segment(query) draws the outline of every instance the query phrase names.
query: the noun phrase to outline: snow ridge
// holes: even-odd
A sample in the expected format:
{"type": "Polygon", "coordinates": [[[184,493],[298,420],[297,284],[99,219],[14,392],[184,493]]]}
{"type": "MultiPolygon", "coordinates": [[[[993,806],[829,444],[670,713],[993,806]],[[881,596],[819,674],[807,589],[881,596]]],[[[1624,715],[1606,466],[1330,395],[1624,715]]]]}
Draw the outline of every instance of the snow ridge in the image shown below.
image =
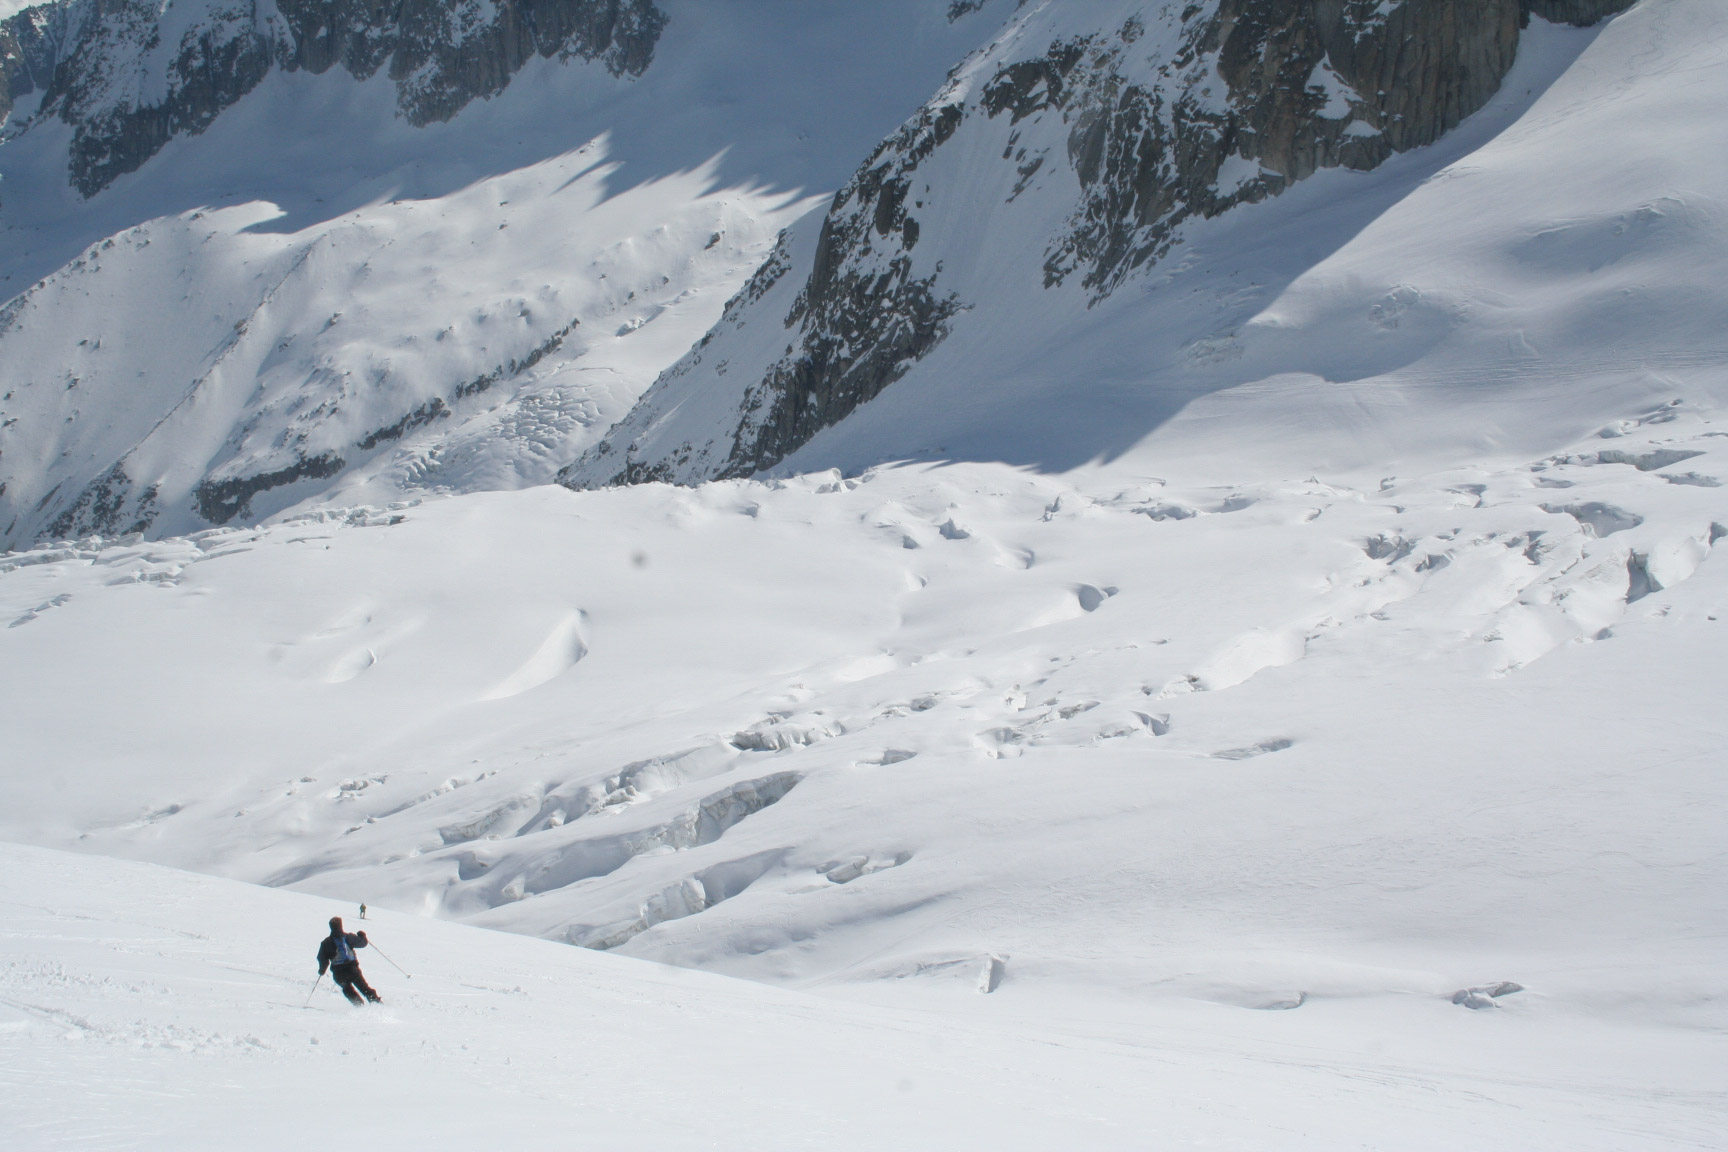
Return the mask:
{"type": "Polygon", "coordinates": [[[473,185],[445,198],[383,202],[294,233],[260,229],[278,210],[256,203],[147,221],[101,242],[0,308],[0,346],[5,362],[0,418],[0,540],[21,542],[90,534],[175,533],[266,516],[345,483],[353,489],[345,502],[402,498],[433,491],[540,483],[616,418],[636,393],[628,381],[673,359],[803,203],[753,190],[715,191],[709,167],[612,194],[604,140],[552,160],[473,185]]]}

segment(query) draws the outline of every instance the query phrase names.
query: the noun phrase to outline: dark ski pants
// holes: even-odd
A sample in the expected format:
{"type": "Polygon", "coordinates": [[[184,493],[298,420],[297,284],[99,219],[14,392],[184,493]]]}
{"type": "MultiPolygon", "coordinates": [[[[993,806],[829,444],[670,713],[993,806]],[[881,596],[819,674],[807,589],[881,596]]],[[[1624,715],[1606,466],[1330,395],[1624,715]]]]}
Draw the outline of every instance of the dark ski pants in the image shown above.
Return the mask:
{"type": "Polygon", "coordinates": [[[357,963],[333,965],[331,969],[332,977],[349,1001],[357,1006],[369,1001],[380,1002],[379,996],[367,983],[357,963]]]}

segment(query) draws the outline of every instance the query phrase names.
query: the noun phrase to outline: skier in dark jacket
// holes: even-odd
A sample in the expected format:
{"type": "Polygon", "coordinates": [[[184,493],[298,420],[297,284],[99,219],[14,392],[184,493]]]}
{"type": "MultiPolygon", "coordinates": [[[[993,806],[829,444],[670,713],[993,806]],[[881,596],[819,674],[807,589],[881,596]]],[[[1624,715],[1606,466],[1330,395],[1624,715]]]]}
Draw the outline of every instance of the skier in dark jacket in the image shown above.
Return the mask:
{"type": "Polygon", "coordinates": [[[320,977],[328,969],[348,1000],[356,1006],[363,1005],[366,1001],[381,1003],[379,995],[366,982],[357,961],[356,949],[368,947],[368,940],[365,931],[352,934],[344,933],[341,917],[333,917],[329,923],[331,933],[320,944],[317,958],[320,977]]]}

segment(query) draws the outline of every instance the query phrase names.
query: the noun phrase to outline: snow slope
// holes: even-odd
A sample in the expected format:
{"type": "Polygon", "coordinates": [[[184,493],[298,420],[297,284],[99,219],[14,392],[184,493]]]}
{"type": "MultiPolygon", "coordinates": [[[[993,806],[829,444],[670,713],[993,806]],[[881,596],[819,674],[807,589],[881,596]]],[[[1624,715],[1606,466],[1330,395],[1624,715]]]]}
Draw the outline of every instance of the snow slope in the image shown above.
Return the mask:
{"type": "Polygon", "coordinates": [[[450,121],[415,127],[401,117],[391,76],[273,71],[197,135],[176,135],[151,160],[86,200],[66,182],[72,126],[44,115],[0,146],[0,547],[96,531],[168,534],[263,517],[317,495],[348,501],[541,483],[607,428],[706,328],[788,225],[922,98],[988,28],[984,11],[950,22],[936,0],[806,10],[757,0],[670,5],[652,63],[639,78],[613,76],[601,63],[532,59],[501,93],[472,101],[450,121]]]}
{"type": "MultiPolygon", "coordinates": [[[[1502,88],[1480,111],[1433,144],[1394,155],[1372,171],[1320,170],[1269,199],[1176,224],[1165,252],[1119,281],[1050,283],[1050,265],[1088,200],[1073,154],[1085,108],[994,115],[992,68],[1038,52],[1092,10],[1030,8],[1015,29],[931,101],[919,124],[964,106],[960,128],[899,178],[915,181],[916,244],[869,230],[841,259],[832,254],[858,206],[803,219],[782,249],[779,279],[764,278],[565,478],[583,487],[629,475],[686,482],[750,471],[760,449],[790,427],[817,429],[780,464],[788,473],[836,467],[851,472],[890,460],[990,460],[1060,472],[1126,455],[1160,476],[1179,470],[1233,479],[1255,460],[1271,475],[1369,464],[1423,468],[1484,453],[1539,454],[1626,411],[1683,394],[1718,399],[1728,310],[1721,190],[1728,182],[1723,121],[1724,27],[1720,5],[1652,2],[1589,29],[1530,22],[1502,88]],[[867,368],[918,324],[923,299],[953,299],[945,334],[881,393],[833,423],[867,368]],[[874,326],[828,325],[805,301],[856,271],[861,278],[898,276],[911,304],[886,291],[874,326]]],[[[906,164],[892,148],[855,178],[855,190],[906,164]]]]}
{"type": "MultiPolygon", "coordinates": [[[[1712,1092],[1700,1069],[1714,1054],[1703,1037],[1626,1078],[1607,1049],[1626,1036],[1573,1022],[1567,1038],[1596,1050],[1587,1077],[1565,1081],[1536,1066],[1549,1055],[1511,1016],[1495,1022],[1497,1056],[1364,1054],[1361,1042],[1401,1041],[1349,1020],[1319,1042],[1290,1036],[1291,1014],[1258,1013],[1222,1030],[1204,1015],[1135,1028],[1120,1017],[1073,1016],[1055,1030],[1010,1015],[946,1015],[855,1006],[387,913],[360,924],[343,905],[132,864],[9,847],[0,850],[8,879],[0,953],[0,1121],[14,1149],[161,1147],[290,1149],[341,1138],[379,1148],[647,1146],[673,1149],[1148,1147],[1224,1143],[1237,1148],[1318,1149],[1349,1143],[1420,1149],[1473,1145],[1563,1149],[1704,1146],[1699,1104],[1712,1092]],[[361,954],[385,1005],[355,1013],[323,982],[306,1006],[319,927],[329,912],[343,912],[415,975],[408,981],[375,954],[361,954]]],[[[1448,1020],[1455,1044],[1484,1025],[1478,1013],[1448,1020]]]]}
{"type": "Polygon", "coordinates": [[[803,210],[795,199],[748,189],[715,192],[712,166],[609,194],[616,171],[602,142],[433,200],[394,200],[292,233],[258,230],[277,210],[253,204],[147,222],[106,241],[10,305],[7,412],[16,425],[6,446],[14,535],[89,529],[179,531],[274,513],[331,484],[362,488],[384,475],[392,491],[514,487],[542,481],[631,404],[643,380],[703,329],[712,299],[724,296],[773,240],[775,227],[803,210]],[[76,477],[95,473],[98,482],[79,493],[76,477]]]}
{"type": "MultiPolygon", "coordinates": [[[[1201,487],[1116,475],[1101,487],[979,465],[676,488],[482,494],[182,540],[25,554],[0,578],[9,754],[0,837],[150,860],[933,1015],[931,1029],[1012,1026],[1052,1044],[1078,1027],[1093,1043],[1149,1045],[1210,1086],[1253,1087],[1241,1138],[1277,1148],[1342,1138],[1402,1149],[1412,1117],[1437,1148],[1482,1142],[1494,1125],[1531,1124],[1505,1147],[1705,1148],[1719,1135],[1723,964],[1722,746],[1724,453],[1720,422],[1681,404],[1522,466],[1201,487]],[[1350,1054],[1345,1081],[1317,1084],[1299,1134],[1256,1076],[1212,1063],[1239,1042],[1247,1060],[1307,1064],[1318,1050],[1350,1054]],[[1553,1105],[1505,1116],[1506,1086],[1538,1083],[1553,1105]],[[1455,997],[1503,981],[1524,986],[1473,1011],[1455,997]],[[1164,1050],[1174,1028],[1208,1052],[1164,1050]]],[[[262,1036],[244,1013],[190,1028],[262,1036]]],[[[1235,1122],[1211,1116],[1193,1134],[1232,1143],[1235,1122]]],[[[1064,1048],[1064,1076],[1104,1077],[1064,1048]]],[[[1101,1131],[1090,1147],[1137,1147],[1139,1138],[1101,1131]]],[[[192,1020],[174,998],[152,1020],[192,1020]]],[[[810,1129],[787,1117],[788,1146],[810,1129]]]]}

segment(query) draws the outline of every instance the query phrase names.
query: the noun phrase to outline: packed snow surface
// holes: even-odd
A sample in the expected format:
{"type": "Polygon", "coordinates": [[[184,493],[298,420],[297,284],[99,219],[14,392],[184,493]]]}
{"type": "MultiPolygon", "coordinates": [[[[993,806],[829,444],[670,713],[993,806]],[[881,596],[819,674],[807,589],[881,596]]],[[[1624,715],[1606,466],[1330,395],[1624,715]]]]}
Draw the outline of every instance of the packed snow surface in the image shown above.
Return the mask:
{"type": "MultiPolygon", "coordinates": [[[[390,483],[212,531],[60,540],[0,556],[0,865],[7,877],[0,966],[0,1119],[11,1147],[303,1147],[341,1128],[384,1148],[645,1143],[675,1148],[1720,1149],[1728,1122],[1728,852],[1728,635],[1728,415],[1723,407],[1727,16],[1704,0],[1649,0],[1598,33],[1550,32],[1552,83],[1425,177],[1336,174],[1195,232],[1189,253],[1142,285],[1154,305],[1185,284],[1210,332],[1175,363],[1133,357],[1134,316],[1113,300],[1045,360],[992,361],[998,392],[927,372],[807,445],[783,476],[583,492],[547,487],[402,499],[390,483]],[[377,941],[414,979],[365,954],[384,1006],[354,1011],[310,978],[324,919],[364,902],[377,941]],[[1312,243],[1298,275],[1228,286],[1257,219],[1267,246],[1312,243]]],[[[664,193],[696,234],[731,195],[698,172],[608,197],[576,180],[585,212],[625,214],[664,193]]],[[[412,228],[437,205],[376,205],[364,228],[412,228]]],[[[212,244],[279,242],[235,229],[212,244]]],[[[1145,323],[1154,352],[1179,329],[1145,323]]]]}
{"type": "Polygon", "coordinates": [[[1711,1147],[1721,1045],[1712,1035],[1679,1033],[1657,1048],[1642,1031],[1581,1018],[1557,1006],[1475,1012],[1414,996],[1387,1008],[1339,1001],[1317,1022],[1313,1010],[1252,1012],[1200,1004],[1158,1014],[1066,1004],[1051,1013],[985,997],[946,1011],[850,1004],[386,912],[361,922],[344,905],[131,863],[5,846],[4,935],[0,941],[0,1118],[10,1148],[298,1149],[332,1140],[378,1148],[645,1146],[670,1149],[1226,1147],[1275,1150],[1340,1147],[1578,1149],[1711,1147]],[[355,1011],[313,969],[318,927],[334,911],[381,946],[358,953],[384,1003],[355,1011]]]}

